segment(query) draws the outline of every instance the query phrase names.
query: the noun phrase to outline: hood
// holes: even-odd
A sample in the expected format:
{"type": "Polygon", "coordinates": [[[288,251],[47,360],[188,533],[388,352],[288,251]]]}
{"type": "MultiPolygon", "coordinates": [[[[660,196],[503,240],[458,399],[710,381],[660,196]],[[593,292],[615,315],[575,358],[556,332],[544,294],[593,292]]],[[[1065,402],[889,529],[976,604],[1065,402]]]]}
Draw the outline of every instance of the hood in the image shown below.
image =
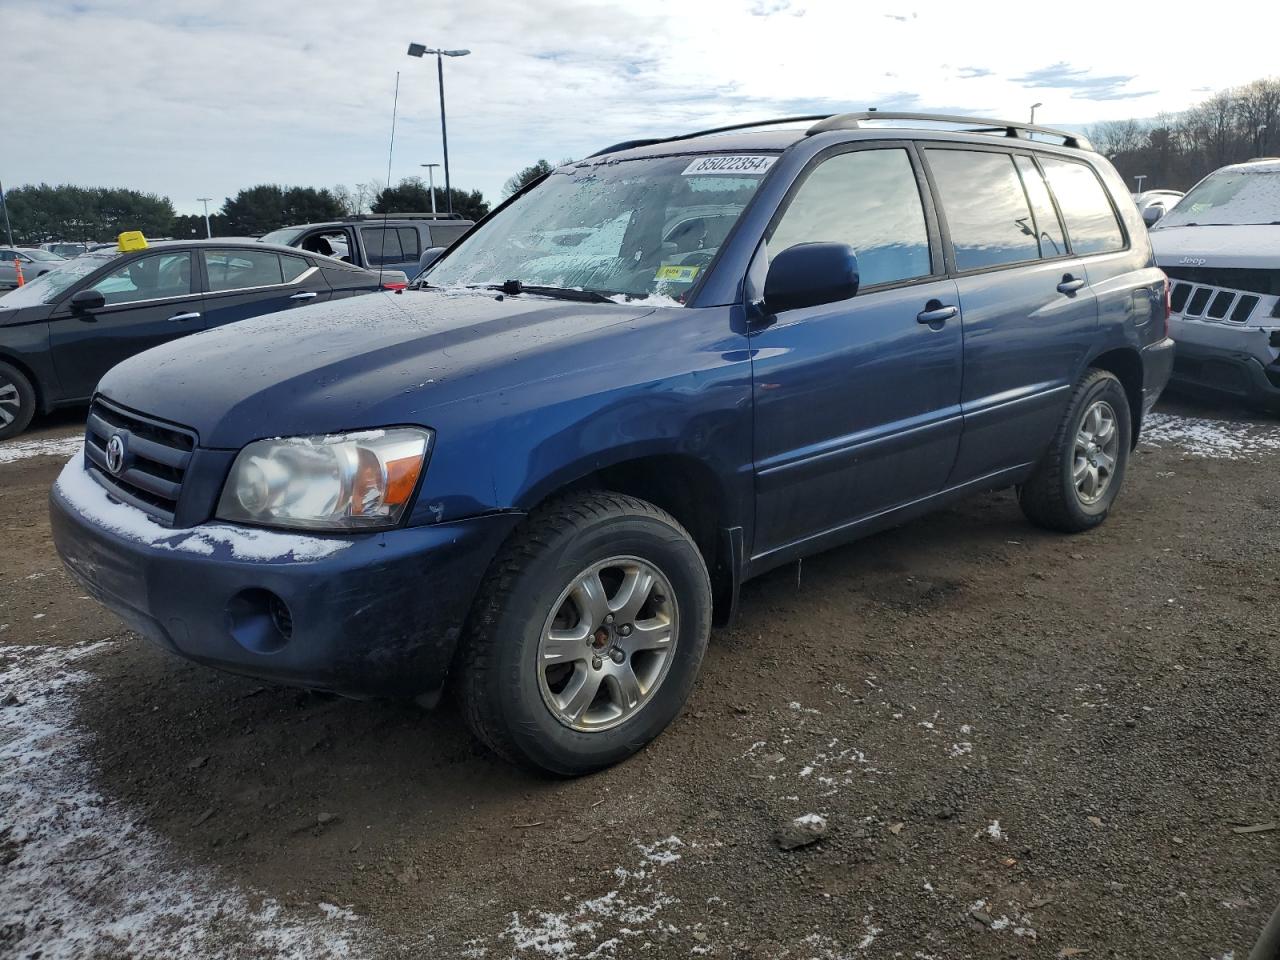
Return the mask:
{"type": "Polygon", "coordinates": [[[402,294],[375,293],[260,317],[177,340],[135,356],[113,368],[98,386],[101,394],[122,405],[196,430],[202,446],[233,449],[263,437],[318,434],[401,424],[433,425],[431,412],[445,404],[512,387],[545,374],[550,351],[565,343],[590,339],[605,330],[655,311],[644,303],[610,304],[568,302],[533,296],[503,297],[481,292],[409,291],[402,294]]]}
{"type": "Polygon", "coordinates": [[[1161,267],[1195,267],[1261,269],[1280,269],[1280,225],[1249,225],[1158,226],[1149,232],[1157,263],[1161,267]]]}

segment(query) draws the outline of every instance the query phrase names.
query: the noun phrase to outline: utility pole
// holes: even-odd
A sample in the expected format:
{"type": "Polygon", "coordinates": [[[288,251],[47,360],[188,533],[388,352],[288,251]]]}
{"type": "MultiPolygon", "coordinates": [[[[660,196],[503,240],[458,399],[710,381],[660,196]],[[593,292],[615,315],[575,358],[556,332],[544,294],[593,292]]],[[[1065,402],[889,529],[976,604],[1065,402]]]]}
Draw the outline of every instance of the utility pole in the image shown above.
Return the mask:
{"type": "Polygon", "coordinates": [[[428,48],[421,44],[411,43],[408,48],[407,55],[419,58],[434,54],[437,58],[442,140],[447,212],[451,215],[453,210],[447,136],[447,128],[443,71],[443,57],[461,57],[469,55],[470,51],[465,49],[451,50],[428,48]]]}
{"type": "Polygon", "coordinates": [[[196,199],[204,204],[204,218],[206,226],[206,234],[207,238],[212,238],[211,228],[208,210],[208,203],[212,198],[207,197],[196,199]]]}
{"type": "Polygon", "coordinates": [[[13,248],[14,244],[2,183],[0,185],[0,211],[3,211],[4,222],[8,245],[13,248]]]}

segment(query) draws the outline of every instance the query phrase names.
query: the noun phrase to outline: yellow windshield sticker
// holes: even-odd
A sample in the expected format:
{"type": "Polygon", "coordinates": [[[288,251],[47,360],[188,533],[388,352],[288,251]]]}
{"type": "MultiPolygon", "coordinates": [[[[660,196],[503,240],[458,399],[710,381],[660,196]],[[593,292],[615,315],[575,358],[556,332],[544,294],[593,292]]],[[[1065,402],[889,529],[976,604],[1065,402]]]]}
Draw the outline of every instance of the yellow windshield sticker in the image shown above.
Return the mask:
{"type": "Polygon", "coordinates": [[[697,265],[660,265],[655,276],[656,281],[688,283],[694,280],[699,270],[697,265]]]}
{"type": "Polygon", "coordinates": [[[127,231],[119,234],[118,239],[118,249],[122,252],[127,252],[135,250],[145,249],[149,246],[142,231],[127,231]]]}

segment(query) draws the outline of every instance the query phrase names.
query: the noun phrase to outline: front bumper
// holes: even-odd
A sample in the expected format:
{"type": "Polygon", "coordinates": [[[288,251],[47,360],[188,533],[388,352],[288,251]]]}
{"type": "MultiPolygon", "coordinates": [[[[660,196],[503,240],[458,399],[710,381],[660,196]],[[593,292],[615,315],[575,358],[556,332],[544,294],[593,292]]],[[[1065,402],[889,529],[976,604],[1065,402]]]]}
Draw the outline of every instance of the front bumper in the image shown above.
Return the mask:
{"type": "MultiPolygon", "coordinates": [[[[517,514],[497,514],[461,521],[346,537],[342,549],[314,558],[274,557],[239,558],[222,543],[194,541],[200,549],[175,549],[174,542],[146,542],[110,529],[78,509],[60,483],[50,496],[54,544],[72,574],[96,598],[151,641],[186,658],[235,673],[353,696],[405,696],[431,699],[441,690],[470,606],[492,556],[520,518],[517,514]]],[[[302,538],[332,544],[334,539],[302,538]]]]}
{"type": "Polygon", "coordinates": [[[1280,408],[1280,350],[1272,345],[1273,331],[1263,327],[1243,327],[1176,319],[1172,324],[1178,347],[1172,377],[1174,386],[1195,392],[1230,397],[1248,404],[1274,410],[1280,408]]]}

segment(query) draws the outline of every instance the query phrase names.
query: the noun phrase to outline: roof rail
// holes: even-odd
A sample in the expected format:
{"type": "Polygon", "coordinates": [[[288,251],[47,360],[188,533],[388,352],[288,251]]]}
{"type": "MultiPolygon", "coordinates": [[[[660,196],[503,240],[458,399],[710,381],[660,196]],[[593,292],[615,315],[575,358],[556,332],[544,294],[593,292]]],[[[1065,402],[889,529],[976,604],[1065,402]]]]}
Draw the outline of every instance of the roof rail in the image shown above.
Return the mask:
{"type": "Polygon", "coordinates": [[[380,213],[372,214],[358,214],[339,219],[380,221],[384,219],[416,219],[439,220],[453,220],[464,219],[460,213],[404,212],[391,212],[384,214],[380,213]]]}
{"type": "Polygon", "coordinates": [[[668,137],[625,141],[618,143],[589,155],[586,159],[624,150],[664,143],[680,141],[715,134],[790,123],[809,123],[830,119],[830,114],[791,116],[766,120],[746,122],[722,126],[668,137]]]}
{"type": "Polygon", "coordinates": [[[907,121],[913,123],[946,123],[964,126],[963,132],[986,133],[997,133],[1010,138],[1029,139],[1032,133],[1060,139],[1063,146],[1092,151],[1092,144],[1085,136],[1053,128],[1019,122],[953,115],[871,111],[845,113],[822,118],[807,130],[807,136],[834,130],[868,129],[865,125],[867,121],[907,121]]]}

